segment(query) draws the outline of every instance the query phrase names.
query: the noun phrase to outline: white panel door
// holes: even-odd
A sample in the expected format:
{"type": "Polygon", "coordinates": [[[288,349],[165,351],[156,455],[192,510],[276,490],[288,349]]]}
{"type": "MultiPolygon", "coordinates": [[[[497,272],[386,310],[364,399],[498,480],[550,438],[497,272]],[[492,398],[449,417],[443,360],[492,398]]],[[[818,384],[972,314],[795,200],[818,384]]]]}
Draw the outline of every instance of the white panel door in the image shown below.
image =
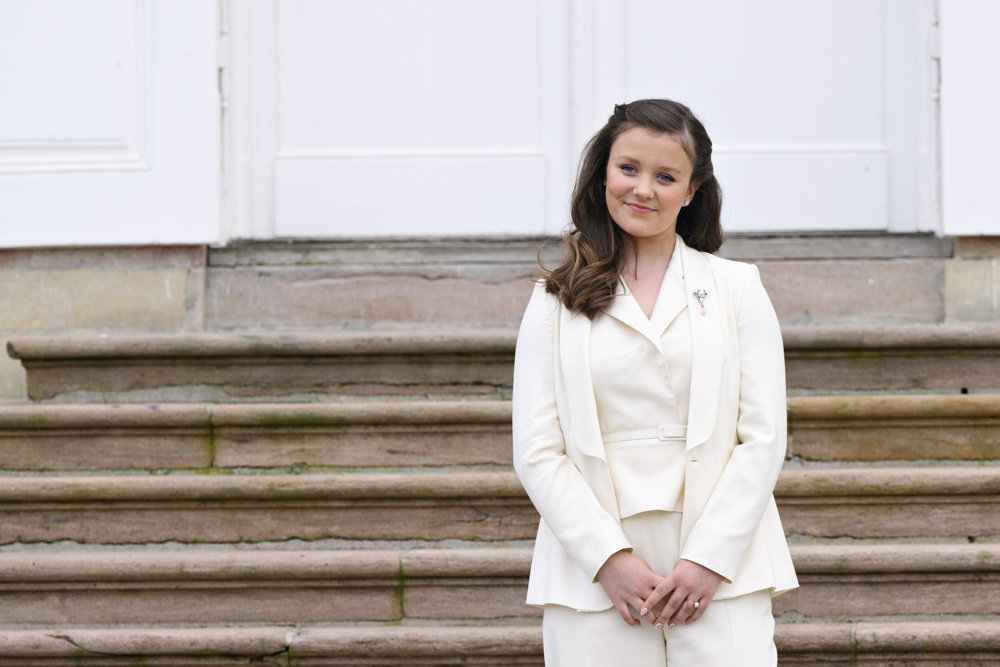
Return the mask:
{"type": "Polygon", "coordinates": [[[574,140],[578,146],[609,115],[615,102],[644,97],[667,97],[686,102],[702,119],[714,141],[716,170],[725,195],[724,227],[730,231],[869,229],[903,231],[935,229],[937,221],[931,58],[932,4],[917,0],[771,0],[761,3],[721,0],[690,2],[675,0],[591,0],[575,5],[574,34],[583,35],[573,61],[581,66],[573,81],[581,103],[574,116],[574,140]]]}
{"type": "Polygon", "coordinates": [[[995,71],[1000,59],[1000,41],[996,38],[1000,25],[1000,3],[989,0],[942,0],[940,7],[942,69],[941,138],[943,231],[950,235],[1000,235],[1000,200],[997,195],[997,181],[1000,176],[1000,80],[995,71]]]}
{"type": "Polygon", "coordinates": [[[224,4],[223,30],[233,36],[232,101],[224,106],[229,132],[227,233],[234,238],[530,234],[556,233],[567,223],[569,191],[580,150],[619,102],[648,95],[685,100],[702,117],[715,141],[718,171],[725,194],[724,224],[729,231],[831,230],[937,230],[940,220],[936,166],[934,0],[771,0],[767,2],[650,0],[248,0],[224,4]]]}
{"type": "Polygon", "coordinates": [[[214,242],[219,239],[219,110],[217,80],[217,3],[200,0],[0,0],[0,188],[0,247],[46,245],[214,242]]]}
{"type": "Polygon", "coordinates": [[[232,26],[236,47],[234,92],[237,174],[235,211],[228,216],[231,233],[238,236],[318,237],[397,235],[485,235],[557,232],[565,221],[570,177],[568,111],[568,10],[566,0],[507,0],[500,2],[457,0],[289,0],[233,5],[232,26]],[[273,201],[253,192],[273,186],[273,201]],[[258,48],[267,44],[274,56],[269,60],[258,48]]]}

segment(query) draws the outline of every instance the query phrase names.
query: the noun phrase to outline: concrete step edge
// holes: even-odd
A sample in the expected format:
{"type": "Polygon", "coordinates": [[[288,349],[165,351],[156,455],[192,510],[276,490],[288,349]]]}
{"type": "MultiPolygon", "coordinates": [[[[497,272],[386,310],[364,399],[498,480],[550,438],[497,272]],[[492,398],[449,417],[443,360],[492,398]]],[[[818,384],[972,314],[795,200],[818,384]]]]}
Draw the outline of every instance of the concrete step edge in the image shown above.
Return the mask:
{"type": "MultiPolygon", "coordinates": [[[[0,578],[6,585],[30,582],[105,582],[133,586],[141,582],[210,582],[296,580],[376,580],[392,582],[423,578],[526,578],[531,558],[531,548],[494,547],[490,548],[424,548],[393,550],[322,550],[300,551],[272,550],[210,550],[41,552],[21,551],[0,553],[0,578]]],[[[1000,544],[830,545],[792,545],[791,550],[797,572],[803,575],[847,575],[925,573],[979,574],[1000,572],[1000,544]]]]}
{"type": "Polygon", "coordinates": [[[7,629],[0,632],[0,659],[61,657],[81,659],[88,654],[107,656],[196,656],[208,654],[257,655],[271,655],[287,650],[291,639],[295,636],[295,626],[143,628],[84,628],[55,626],[42,629],[7,629]]]}
{"type": "MultiPolygon", "coordinates": [[[[537,626],[445,626],[307,627],[291,626],[143,628],[90,628],[56,627],[41,629],[15,629],[0,631],[0,658],[82,657],[89,653],[107,656],[194,656],[218,653],[234,655],[272,655],[287,651],[306,657],[331,655],[397,658],[426,655],[443,656],[452,653],[467,655],[541,655],[541,627],[537,626]]],[[[778,623],[775,630],[775,641],[781,654],[818,652],[857,653],[899,652],[928,654],[988,652],[1000,651],[1000,621],[872,622],[851,623],[778,623]]]]}
{"type": "Polygon", "coordinates": [[[404,578],[437,577],[526,577],[530,563],[531,549],[503,547],[472,549],[331,550],[292,551],[288,550],[210,550],[42,552],[21,551],[0,553],[0,582],[7,584],[31,582],[105,582],[134,586],[141,582],[275,581],[376,580],[392,585],[404,578]]]}
{"type": "MultiPolygon", "coordinates": [[[[313,332],[251,333],[105,334],[77,334],[66,336],[17,336],[7,342],[8,353],[12,358],[31,360],[56,359],[145,358],[299,356],[465,354],[511,355],[517,338],[515,328],[415,329],[313,332]]],[[[950,348],[1000,348],[1000,323],[940,323],[935,324],[873,325],[786,325],[781,328],[786,349],[790,351],[909,348],[945,349],[950,348]]]]}
{"type": "Polygon", "coordinates": [[[0,502],[77,502],[110,501],[209,500],[396,499],[475,497],[527,498],[513,470],[504,472],[424,472],[240,475],[174,475],[45,477],[41,476],[0,478],[0,502]]]}
{"type": "Polygon", "coordinates": [[[987,495],[1000,493],[1000,466],[973,467],[961,466],[957,467],[915,467],[786,469],[780,473],[775,492],[776,498],[798,499],[811,498],[850,497],[860,501],[862,497],[923,496],[932,495],[965,496],[987,495]]]}
{"type": "MultiPolygon", "coordinates": [[[[292,426],[311,427],[358,424],[418,424],[495,422],[507,423],[511,416],[511,402],[507,400],[471,401],[454,400],[426,401],[401,400],[395,401],[325,403],[145,403],[123,404],[88,403],[84,404],[9,404],[0,409],[0,429],[42,430],[85,426],[131,428],[227,426],[287,427],[292,426]]],[[[792,426],[828,422],[840,423],[858,420],[913,421],[976,419],[1000,419],[1000,394],[936,394],[915,395],[900,394],[856,395],[792,396],[787,401],[792,426]]]]}
{"type": "Polygon", "coordinates": [[[200,428],[229,426],[262,428],[293,427],[306,428],[359,425],[409,425],[453,423],[509,423],[511,418],[511,402],[497,401],[417,401],[318,403],[189,403],[117,404],[90,403],[84,404],[10,404],[0,408],[0,430],[52,430],[83,427],[94,428],[129,428],[149,431],[158,428],[181,427],[200,428]]]}
{"type": "MultiPolygon", "coordinates": [[[[158,475],[32,476],[0,477],[0,503],[46,502],[63,503],[142,501],[254,500],[259,501],[326,500],[394,500],[473,498],[503,498],[527,500],[521,484],[512,470],[502,471],[426,471],[275,474],[196,475],[188,474],[158,475]]],[[[974,496],[1000,494],[1000,467],[961,467],[787,469],[781,472],[775,492],[777,498],[881,497],[928,495],[974,496]]]]}
{"type": "Polygon", "coordinates": [[[250,334],[231,333],[121,334],[73,334],[62,336],[20,336],[10,339],[7,344],[8,354],[15,359],[36,360],[56,359],[157,358],[196,358],[229,357],[233,358],[368,355],[422,355],[431,354],[512,355],[517,331],[510,328],[451,328],[442,330],[423,330],[419,329],[270,333],[266,332],[250,334]]]}
{"type": "Polygon", "coordinates": [[[891,394],[792,396],[788,398],[788,411],[792,427],[806,423],[829,422],[837,423],[864,420],[878,420],[890,423],[901,419],[911,422],[970,419],[1000,419],[1000,394],[943,394],[939,393],[911,395],[891,394]]]}

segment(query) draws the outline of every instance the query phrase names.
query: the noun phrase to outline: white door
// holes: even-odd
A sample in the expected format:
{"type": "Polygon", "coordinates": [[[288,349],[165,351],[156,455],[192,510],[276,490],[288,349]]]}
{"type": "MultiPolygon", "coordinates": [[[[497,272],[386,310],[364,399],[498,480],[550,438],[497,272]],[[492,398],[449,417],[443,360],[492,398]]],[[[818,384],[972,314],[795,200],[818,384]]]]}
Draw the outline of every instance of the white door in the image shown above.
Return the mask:
{"type": "Polygon", "coordinates": [[[0,247],[47,245],[213,242],[222,237],[219,216],[219,113],[217,71],[217,5],[203,0],[0,0],[0,196],[0,247]]]}
{"type": "Polygon", "coordinates": [[[644,97],[667,97],[686,102],[702,119],[714,142],[716,171],[724,192],[724,227],[730,231],[815,230],[933,230],[938,225],[934,114],[935,64],[932,59],[933,5],[923,0],[769,0],[765,2],[654,0],[585,0],[577,4],[575,35],[592,36],[575,41],[575,98],[583,101],[574,120],[574,144],[579,145],[609,114],[615,102],[644,97]]]}
{"type": "Polygon", "coordinates": [[[931,230],[938,226],[934,115],[933,6],[930,0],[770,0],[761,4],[730,0],[513,0],[501,3],[476,0],[261,0],[233,4],[228,26],[235,38],[232,190],[237,195],[226,225],[231,236],[290,237],[551,234],[565,226],[572,178],[581,146],[609,116],[615,102],[658,95],[687,101],[703,119],[716,144],[717,169],[726,197],[724,224],[729,231],[818,230],[931,230]]]}
{"type": "Polygon", "coordinates": [[[230,235],[256,237],[302,237],[532,234],[558,230],[565,216],[570,167],[568,0],[421,0],[297,0],[263,1],[232,4],[225,29],[233,35],[232,165],[231,184],[236,198],[226,216],[230,235]]]}

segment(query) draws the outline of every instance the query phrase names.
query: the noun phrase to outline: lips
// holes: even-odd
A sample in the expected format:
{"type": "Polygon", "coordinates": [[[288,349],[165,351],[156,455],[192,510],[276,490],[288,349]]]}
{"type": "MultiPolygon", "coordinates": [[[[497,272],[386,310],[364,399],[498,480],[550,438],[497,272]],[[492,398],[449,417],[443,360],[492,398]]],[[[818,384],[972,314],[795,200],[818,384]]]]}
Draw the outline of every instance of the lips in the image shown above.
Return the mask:
{"type": "Polygon", "coordinates": [[[632,210],[639,213],[647,213],[652,212],[655,210],[638,204],[626,202],[624,203],[632,210]]]}

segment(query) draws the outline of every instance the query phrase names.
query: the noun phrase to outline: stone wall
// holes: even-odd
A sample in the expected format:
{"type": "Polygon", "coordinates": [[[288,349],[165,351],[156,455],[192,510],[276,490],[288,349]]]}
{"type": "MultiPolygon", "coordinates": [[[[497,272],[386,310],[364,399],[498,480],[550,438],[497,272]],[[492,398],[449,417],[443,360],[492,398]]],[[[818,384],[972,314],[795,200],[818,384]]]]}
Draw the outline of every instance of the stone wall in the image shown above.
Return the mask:
{"type": "MultiPolygon", "coordinates": [[[[206,248],[202,246],[165,246],[161,247],[74,248],[0,250],[0,339],[6,340],[20,335],[63,334],[79,331],[123,332],[148,331],[165,332],[202,330],[205,286],[206,248]]],[[[0,355],[0,400],[19,400],[25,396],[25,378],[19,363],[4,355],[0,355]]]]}
{"type": "MultiPolygon", "coordinates": [[[[337,242],[242,242],[219,248],[185,246],[0,250],[0,340],[26,335],[101,331],[105,333],[393,328],[516,327],[537,271],[536,252],[548,240],[542,256],[550,263],[560,255],[555,239],[440,239],[352,240],[337,242]]],[[[1000,237],[939,238],[926,235],[849,234],[731,236],[721,255],[756,263],[783,324],[887,324],[1000,321],[1000,237]]],[[[0,357],[0,401],[25,400],[25,379],[19,363],[0,357]]]]}

